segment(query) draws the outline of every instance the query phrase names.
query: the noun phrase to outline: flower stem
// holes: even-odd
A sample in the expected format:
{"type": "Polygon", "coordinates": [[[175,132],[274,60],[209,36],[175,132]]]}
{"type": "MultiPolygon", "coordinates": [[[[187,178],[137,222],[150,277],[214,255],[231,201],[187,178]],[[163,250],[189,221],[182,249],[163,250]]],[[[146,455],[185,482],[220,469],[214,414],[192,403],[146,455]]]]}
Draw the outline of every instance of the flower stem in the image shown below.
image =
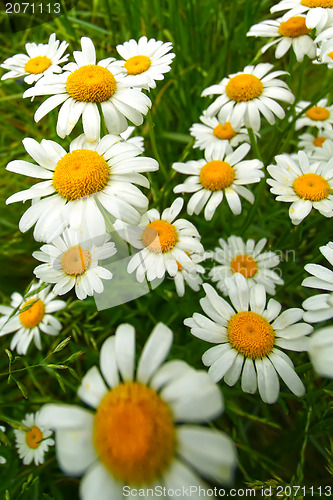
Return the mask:
{"type": "Polygon", "coordinates": [[[147,116],[148,118],[149,129],[152,148],[155,157],[159,164],[160,169],[166,181],[170,180],[166,170],[166,169],[162,161],[158,152],[157,144],[156,143],[156,139],[154,131],[154,124],[152,120],[152,115],[150,111],[147,116]]]}
{"type": "Polygon", "coordinates": [[[261,162],[262,160],[262,158],[260,153],[255,135],[252,128],[247,128],[251,144],[252,149],[256,156],[261,162]]]}

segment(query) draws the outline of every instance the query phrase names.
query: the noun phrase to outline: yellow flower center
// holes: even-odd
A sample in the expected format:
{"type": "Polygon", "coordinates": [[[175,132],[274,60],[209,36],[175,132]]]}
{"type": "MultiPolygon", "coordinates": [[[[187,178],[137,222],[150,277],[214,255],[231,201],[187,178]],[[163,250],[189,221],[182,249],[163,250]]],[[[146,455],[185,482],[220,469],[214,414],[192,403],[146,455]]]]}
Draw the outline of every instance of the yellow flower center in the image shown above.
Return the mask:
{"type": "Polygon", "coordinates": [[[322,144],[325,142],[327,138],[322,136],[320,136],[316,137],[313,141],[313,144],[317,147],[322,147],[322,144]]]}
{"type": "Polygon", "coordinates": [[[269,322],[260,315],[251,311],[244,311],[236,314],[230,319],[227,329],[227,333],[230,344],[241,354],[252,359],[257,359],[265,357],[272,351],[275,340],[275,332],[269,322]]]}
{"type": "Polygon", "coordinates": [[[35,449],[39,447],[43,439],[43,435],[40,429],[36,426],[33,426],[29,429],[31,430],[26,433],[26,442],[29,447],[30,448],[35,449]]]}
{"type": "Polygon", "coordinates": [[[224,189],[232,184],[235,178],[235,174],[233,169],[229,163],[218,160],[207,162],[201,169],[199,176],[199,180],[203,187],[208,190],[213,191],[219,191],[224,189]]]}
{"type": "Polygon", "coordinates": [[[293,184],[293,188],[296,194],[301,198],[307,200],[315,201],[319,201],[325,199],[328,195],[330,190],[330,186],[326,179],[321,176],[317,174],[312,173],[308,173],[299,177],[295,180],[293,184]]]}
{"type": "Polygon", "coordinates": [[[324,8],[332,8],[333,6],[333,0],[301,0],[301,5],[311,8],[315,8],[319,7],[324,8]]]}
{"type": "Polygon", "coordinates": [[[159,397],[155,391],[148,387],[134,382],[119,385],[105,395],[97,409],[95,417],[93,440],[97,454],[104,465],[118,480],[126,484],[148,484],[160,477],[168,466],[175,452],[176,442],[176,434],[171,411],[168,405],[159,397]]]}
{"type": "Polygon", "coordinates": [[[178,240],[178,234],[176,228],[170,223],[166,221],[162,220],[155,220],[147,225],[143,231],[142,235],[142,239],[145,246],[151,251],[155,253],[165,253],[170,251],[176,244],[178,240]]]}
{"type": "Polygon", "coordinates": [[[52,62],[48,57],[44,56],[38,56],[33,58],[29,59],[25,65],[24,70],[28,73],[34,74],[38,74],[42,73],[48,69],[51,66],[52,62]]]}
{"type": "Polygon", "coordinates": [[[237,75],[230,79],[226,87],[226,93],[230,99],[239,102],[252,100],[259,97],[263,91],[263,85],[260,79],[255,76],[251,74],[241,74],[237,75]]]}
{"type": "Polygon", "coordinates": [[[76,150],[67,154],[59,160],[55,168],[53,176],[53,186],[60,196],[70,201],[78,199],[98,192],[104,189],[110,177],[110,168],[103,156],[94,151],[84,149],[76,150]]]}
{"type": "Polygon", "coordinates": [[[301,36],[311,33],[311,29],[307,28],[305,18],[300,16],[290,17],[286,22],[281,22],[278,30],[279,34],[285,37],[295,38],[301,36]]]}
{"type": "Polygon", "coordinates": [[[330,115],[330,113],[326,108],[318,106],[314,106],[307,111],[305,112],[306,116],[312,120],[317,121],[324,121],[328,119],[330,115]]]}
{"type": "Polygon", "coordinates": [[[91,260],[91,254],[88,250],[84,250],[78,245],[70,248],[64,253],[61,259],[61,267],[65,274],[72,276],[78,276],[83,274],[89,267],[91,260]]]}
{"type": "Polygon", "coordinates": [[[333,51],[332,51],[328,53],[328,55],[332,60],[333,58],[333,51]]]}
{"type": "Polygon", "coordinates": [[[21,310],[24,309],[19,315],[20,323],[26,328],[31,329],[38,325],[44,317],[45,309],[44,303],[39,299],[38,300],[34,299],[31,299],[25,302],[21,308],[21,310]],[[31,303],[32,305],[28,307],[31,303]],[[26,309],[24,308],[29,307],[26,309]]]}
{"type": "Polygon", "coordinates": [[[139,55],[128,58],[125,63],[124,66],[126,69],[128,74],[133,75],[141,74],[142,73],[148,70],[151,64],[151,62],[150,58],[144,55],[139,55]]]}
{"type": "Polygon", "coordinates": [[[116,81],[112,73],[106,68],[96,65],[86,65],[79,68],[67,77],[66,87],[67,93],[74,99],[80,101],[101,103],[110,99],[115,92],[117,87],[116,81]]]}
{"type": "Polygon", "coordinates": [[[231,268],[234,273],[238,273],[242,274],[246,278],[251,278],[257,273],[258,267],[256,261],[250,256],[245,254],[241,254],[233,258],[231,262],[231,268]]]}
{"type": "Polygon", "coordinates": [[[225,122],[225,125],[219,124],[215,127],[213,131],[213,135],[219,139],[224,140],[228,140],[232,138],[238,134],[232,129],[230,122],[225,122]]]}

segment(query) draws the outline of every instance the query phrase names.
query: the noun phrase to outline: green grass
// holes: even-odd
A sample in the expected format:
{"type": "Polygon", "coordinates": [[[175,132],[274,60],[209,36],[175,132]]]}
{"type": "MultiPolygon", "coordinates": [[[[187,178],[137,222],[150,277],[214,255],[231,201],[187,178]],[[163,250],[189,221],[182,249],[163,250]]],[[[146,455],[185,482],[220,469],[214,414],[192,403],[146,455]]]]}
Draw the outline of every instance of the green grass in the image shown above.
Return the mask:
{"type": "MultiPolygon", "coordinates": [[[[150,95],[153,105],[150,115],[136,133],[145,137],[146,155],[160,159],[164,169],[151,175],[150,206],[161,210],[170,205],[175,197],[171,189],[185,178],[171,169],[173,162],[202,158],[202,152],[193,149],[189,130],[212,100],[200,97],[203,89],[252,62],[272,62],[277,69],[290,70],[289,54],[276,62],[272,50],[259,58],[258,52],[263,43],[262,39],[245,38],[250,26],[270,17],[269,9],[274,2],[263,0],[226,2],[219,0],[80,0],[74,8],[55,20],[15,33],[0,33],[1,60],[24,51],[24,44],[31,41],[45,43],[52,32],[69,43],[69,51],[80,50],[80,37],[89,36],[94,40],[98,60],[110,56],[117,57],[115,46],[131,38],[138,39],[141,35],[171,42],[176,55],[171,71],[150,95]]],[[[97,312],[94,300],[76,301],[72,293],[68,293],[69,307],[58,315],[64,326],[60,336],[55,338],[44,336],[42,352],[31,346],[27,356],[21,357],[9,352],[10,336],[0,337],[0,419],[17,426],[26,413],[36,411],[45,403],[51,401],[79,403],[76,392],[80,379],[93,364],[98,364],[100,347],[105,339],[124,321],[136,327],[138,354],[155,323],[162,321],[171,327],[176,338],[169,357],[183,359],[198,369],[204,369],[200,358],[210,345],[193,337],[183,323],[184,319],[201,310],[198,299],[204,295],[188,288],[184,298],[178,298],[172,280],[166,279],[157,289],[147,295],[115,308],[97,312]],[[68,336],[71,340],[57,353],[56,346],[68,336]]],[[[333,382],[315,375],[306,353],[290,353],[297,369],[307,388],[307,394],[300,400],[283,385],[278,403],[270,406],[263,403],[258,394],[252,396],[242,392],[238,383],[233,389],[220,382],[225,402],[225,412],[214,424],[233,438],[238,450],[239,463],[233,487],[240,488],[268,485],[299,485],[307,487],[331,484],[333,463],[330,441],[333,428],[332,402],[333,382]]],[[[17,223],[29,204],[4,205],[10,195],[31,185],[35,182],[5,170],[6,163],[14,159],[30,160],[22,145],[22,138],[32,137],[39,141],[43,138],[59,141],[65,148],[81,131],[79,124],[70,137],[62,141],[55,135],[56,109],[36,124],[32,117],[42,99],[37,97],[34,102],[20,99],[26,84],[11,80],[0,83],[0,169],[0,303],[8,304],[13,291],[23,292],[32,280],[36,263],[31,254],[41,246],[33,240],[32,231],[22,234],[17,223]]],[[[234,217],[225,203],[220,206],[211,222],[207,223],[202,216],[189,217],[184,210],[182,216],[191,220],[199,230],[205,250],[214,250],[219,237],[226,238],[233,234],[257,240],[266,236],[270,248],[285,256],[280,266],[285,284],[277,288],[276,297],[285,307],[301,307],[302,301],[314,293],[300,286],[306,275],[304,264],[311,262],[323,262],[318,246],[326,244],[331,235],[332,221],[312,212],[300,226],[293,227],[288,216],[288,204],[276,202],[266,186],[256,185],[252,190],[259,198],[253,208],[244,200],[242,215],[234,217]]],[[[52,449],[41,467],[23,466],[17,455],[11,426],[7,424],[6,445],[0,449],[8,463],[0,469],[0,497],[9,500],[63,500],[77,497],[79,480],[64,476],[59,469],[52,449]]],[[[312,65],[307,58],[303,64],[292,63],[292,78],[286,78],[297,98],[315,102],[326,94],[332,102],[332,75],[325,67],[312,65]]],[[[273,162],[274,155],[297,150],[297,135],[287,118],[273,127],[263,125],[258,145],[265,166],[273,162]]]]}

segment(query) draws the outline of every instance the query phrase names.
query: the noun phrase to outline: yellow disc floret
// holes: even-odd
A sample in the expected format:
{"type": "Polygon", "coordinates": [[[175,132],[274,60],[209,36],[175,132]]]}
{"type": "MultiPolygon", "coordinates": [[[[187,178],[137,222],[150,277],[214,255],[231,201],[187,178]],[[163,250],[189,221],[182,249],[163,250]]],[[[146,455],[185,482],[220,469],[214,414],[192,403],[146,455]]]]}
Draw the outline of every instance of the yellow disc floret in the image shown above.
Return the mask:
{"type": "Polygon", "coordinates": [[[219,139],[224,140],[228,140],[232,138],[238,134],[232,129],[230,122],[225,122],[225,125],[219,124],[215,127],[213,131],[213,135],[219,139]]]}
{"type": "Polygon", "coordinates": [[[86,196],[96,193],[104,189],[109,179],[110,173],[110,168],[103,156],[94,151],[83,149],[81,150],[75,150],[60,159],[55,168],[53,176],[53,186],[60,196],[70,201],[79,199],[86,196]]]}
{"type": "Polygon", "coordinates": [[[307,173],[297,178],[294,182],[292,186],[296,194],[301,198],[305,200],[316,201],[320,201],[326,198],[329,194],[331,188],[327,180],[321,176],[317,174],[311,173],[307,173]]]}
{"type": "Polygon", "coordinates": [[[332,60],[333,58],[333,51],[332,51],[327,54],[332,60]]]}
{"type": "Polygon", "coordinates": [[[43,302],[39,298],[38,300],[34,299],[31,299],[25,302],[21,308],[22,312],[19,314],[19,318],[22,325],[26,328],[31,329],[38,325],[42,320],[44,316],[45,312],[45,307],[43,302]]]}
{"type": "Polygon", "coordinates": [[[281,23],[278,30],[279,34],[285,37],[295,38],[301,36],[311,33],[311,29],[307,28],[305,18],[300,16],[290,17],[287,21],[281,23]]]}
{"type": "Polygon", "coordinates": [[[175,452],[176,440],[175,428],[171,411],[168,405],[159,397],[155,391],[148,387],[134,382],[119,385],[105,395],[97,409],[95,418],[93,439],[97,454],[104,465],[117,479],[125,484],[148,484],[160,477],[168,466],[175,452]]]}
{"type": "Polygon", "coordinates": [[[203,187],[208,190],[213,191],[219,191],[224,189],[230,186],[233,182],[235,178],[234,170],[230,164],[226,162],[218,160],[207,162],[201,169],[199,176],[199,180],[203,187]]]}
{"type": "Polygon", "coordinates": [[[242,274],[246,278],[251,278],[255,275],[258,270],[257,262],[250,256],[245,254],[241,254],[233,258],[231,262],[231,268],[233,273],[238,273],[242,274]]]}
{"type": "Polygon", "coordinates": [[[148,70],[151,64],[151,61],[149,57],[144,55],[139,55],[128,58],[124,64],[124,66],[126,69],[128,74],[131,75],[135,75],[140,74],[148,70]]]}
{"type": "Polygon", "coordinates": [[[72,276],[79,276],[83,274],[89,267],[91,260],[91,254],[88,250],[84,250],[78,245],[70,248],[64,253],[61,259],[61,267],[65,274],[72,276]]]}
{"type": "Polygon", "coordinates": [[[305,113],[308,118],[315,121],[324,121],[328,119],[330,115],[330,113],[326,108],[318,106],[313,106],[305,113]]]}
{"type": "Polygon", "coordinates": [[[309,8],[315,8],[319,7],[324,8],[332,8],[333,6],[333,0],[301,0],[300,4],[309,8]]]}
{"type": "Polygon", "coordinates": [[[142,239],[145,246],[151,251],[155,253],[165,253],[170,251],[176,244],[178,240],[178,234],[176,228],[170,223],[166,221],[162,220],[155,220],[147,225],[143,231],[142,235],[142,239]]]}
{"type": "Polygon", "coordinates": [[[33,58],[29,59],[25,65],[24,70],[28,73],[34,74],[38,74],[42,73],[48,69],[51,66],[52,62],[48,57],[44,56],[38,56],[33,58]]]}
{"type": "Polygon", "coordinates": [[[252,100],[259,97],[263,91],[263,85],[260,79],[254,75],[250,74],[239,74],[230,79],[226,87],[226,92],[228,97],[232,100],[239,102],[252,100]]]}
{"type": "Polygon", "coordinates": [[[107,69],[98,65],[85,65],[76,70],[68,76],[66,84],[66,91],[72,98],[78,101],[101,103],[110,99],[115,92],[117,87],[116,81],[112,73],[107,69]]]}
{"type": "Polygon", "coordinates": [[[327,138],[322,136],[320,136],[316,137],[313,141],[313,144],[317,147],[322,147],[322,144],[325,142],[327,138]]]}
{"type": "Polygon", "coordinates": [[[26,442],[29,448],[34,449],[38,448],[40,445],[43,439],[43,435],[39,427],[35,426],[31,426],[30,430],[26,433],[26,442]]]}
{"type": "Polygon", "coordinates": [[[243,311],[232,316],[228,324],[227,331],[228,339],[233,348],[237,350],[241,354],[246,357],[253,359],[259,359],[265,357],[272,351],[275,341],[275,336],[274,329],[267,320],[260,315],[252,311],[243,311]]]}

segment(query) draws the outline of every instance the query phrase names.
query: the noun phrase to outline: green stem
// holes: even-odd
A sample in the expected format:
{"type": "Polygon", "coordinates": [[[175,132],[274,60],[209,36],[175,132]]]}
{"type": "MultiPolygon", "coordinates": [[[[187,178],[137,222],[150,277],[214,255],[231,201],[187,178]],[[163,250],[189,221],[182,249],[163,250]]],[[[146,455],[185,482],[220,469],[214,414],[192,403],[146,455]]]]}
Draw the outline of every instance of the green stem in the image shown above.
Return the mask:
{"type": "Polygon", "coordinates": [[[127,256],[128,254],[128,250],[127,243],[121,238],[116,230],[113,225],[109,217],[109,215],[103,206],[98,199],[95,199],[98,208],[102,214],[104,218],[107,231],[111,236],[117,247],[117,251],[120,252],[124,252],[127,256]]]}
{"type": "Polygon", "coordinates": [[[154,124],[152,120],[152,115],[150,111],[147,116],[148,118],[149,129],[152,148],[155,157],[159,164],[160,169],[166,181],[169,181],[169,177],[165,167],[162,161],[158,152],[157,144],[156,143],[156,139],[154,131],[154,124]]]}
{"type": "Polygon", "coordinates": [[[251,144],[251,146],[256,157],[261,161],[263,161],[260,153],[255,135],[252,128],[247,128],[251,144]]]}

